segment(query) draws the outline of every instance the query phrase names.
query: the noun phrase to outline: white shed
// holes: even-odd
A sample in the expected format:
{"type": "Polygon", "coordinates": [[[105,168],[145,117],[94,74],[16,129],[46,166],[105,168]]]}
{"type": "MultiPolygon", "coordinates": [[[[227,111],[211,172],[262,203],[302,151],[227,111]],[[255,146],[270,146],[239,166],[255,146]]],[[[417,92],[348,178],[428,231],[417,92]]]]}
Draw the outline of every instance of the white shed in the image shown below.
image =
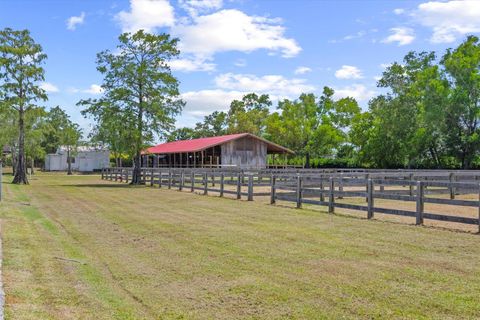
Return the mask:
{"type": "MultiPolygon", "coordinates": [[[[81,146],[76,149],[78,150],[71,155],[72,159],[71,163],[73,171],[86,172],[90,172],[103,169],[101,168],[109,167],[110,161],[110,151],[96,147],[81,146]]],[[[67,153],[66,147],[60,147],[55,154],[47,154],[45,161],[45,170],[50,171],[64,171],[68,170],[67,153]]]]}

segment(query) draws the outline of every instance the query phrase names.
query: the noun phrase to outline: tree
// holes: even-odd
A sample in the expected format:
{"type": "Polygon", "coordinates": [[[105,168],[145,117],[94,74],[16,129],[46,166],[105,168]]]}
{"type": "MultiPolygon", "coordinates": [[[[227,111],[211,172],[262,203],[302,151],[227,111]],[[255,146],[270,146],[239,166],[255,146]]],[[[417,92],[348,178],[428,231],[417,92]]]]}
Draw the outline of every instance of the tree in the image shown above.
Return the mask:
{"type": "Polygon", "coordinates": [[[212,114],[205,116],[203,121],[196,124],[195,130],[197,138],[204,137],[208,137],[224,135],[227,133],[228,119],[228,115],[224,112],[218,111],[214,111],[212,114]]]}
{"type": "Polygon", "coordinates": [[[119,44],[115,53],[108,50],[101,52],[97,55],[97,69],[104,77],[102,86],[103,96],[99,99],[82,100],[78,104],[87,108],[83,110],[83,115],[92,115],[98,119],[104,108],[115,108],[119,111],[111,114],[122,118],[123,126],[132,144],[132,152],[134,156],[134,170],[131,184],[140,184],[141,152],[149,142],[153,142],[154,136],[164,137],[174,126],[175,117],[184,106],[184,102],[179,98],[178,81],[172,74],[167,62],[180,53],[177,47],[178,39],[171,39],[168,34],[152,35],[141,30],[133,34],[125,33],[119,36],[119,44]]]}
{"type": "Polygon", "coordinates": [[[72,157],[75,153],[77,149],[80,138],[81,140],[82,132],[81,130],[78,125],[79,124],[73,123],[69,120],[65,126],[62,131],[62,144],[66,146],[67,150],[67,160],[68,168],[67,175],[72,175],[72,171],[71,167],[72,161],[72,157]]]}
{"type": "Polygon", "coordinates": [[[13,110],[17,113],[18,141],[18,153],[13,183],[18,184],[28,184],[26,172],[25,137],[25,118],[28,113],[35,108],[35,103],[39,101],[43,101],[47,100],[47,96],[44,90],[39,87],[38,83],[44,80],[44,71],[41,66],[47,57],[42,51],[42,47],[33,40],[28,30],[15,31],[9,28],[0,31],[0,101],[9,109],[13,110]]]}
{"type": "Polygon", "coordinates": [[[232,134],[235,133],[243,133],[245,132],[260,136],[264,134],[265,128],[265,121],[269,114],[269,108],[272,104],[268,95],[263,94],[259,96],[255,93],[251,93],[243,96],[242,100],[235,100],[231,102],[230,108],[228,114],[228,133],[232,134]]]}
{"type": "Polygon", "coordinates": [[[350,98],[343,98],[336,101],[333,99],[334,91],[326,86],[319,100],[312,94],[302,94],[297,100],[293,101],[287,99],[279,102],[278,111],[270,115],[266,122],[266,138],[286,146],[295,151],[297,155],[304,157],[304,161],[306,168],[310,167],[310,160],[312,156],[327,156],[332,155],[333,150],[338,147],[347,140],[347,136],[345,132],[355,114],[359,113],[360,109],[354,99],[350,98]]]}
{"type": "Polygon", "coordinates": [[[480,148],[480,48],[479,37],[470,36],[461,44],[455,50],[449,49],[443,57],[441,63],[444,67],[452,89],[446,109],[446,135],[448,150],[460,160],[462,168],[467,169],[471,167],[472,163],[480,148]]]}

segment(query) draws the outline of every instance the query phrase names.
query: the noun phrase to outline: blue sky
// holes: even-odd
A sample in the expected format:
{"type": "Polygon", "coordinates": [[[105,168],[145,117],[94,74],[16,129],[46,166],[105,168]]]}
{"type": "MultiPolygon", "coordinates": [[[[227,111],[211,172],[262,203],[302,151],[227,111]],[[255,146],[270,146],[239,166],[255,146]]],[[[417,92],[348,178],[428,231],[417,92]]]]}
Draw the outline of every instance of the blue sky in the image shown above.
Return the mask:
{"type": "Polygon", "coordinates": [[[75,105],[80,99],[99,96],[102,79],[95,67],[95,54],[100,51],[115,48],[117,36],[122,32],[145,29],[151,32],[167,32],[179,38],[182,54],[179,60],[172,62],[172,69],[181,82],[182,97],[188,103],[176,123],[180,126],[192,126],[205,115],[216,110],[227,110],[231,100],[250,92],[269,93],[274,101],[283,98],[296,98],[302,91],[320,94],[324,85],[336,89],[337,97],[354,96],[365,109],[369,99],[380,91],[376,86],[376,80],[388,63],[401,60],[408,51],[437,51],[440,55],[447,48],[456,46],[469,34],[480,33],[480,1],[315,1],[191,0],[133,0],[127,1],[61,0],[1,0],[0,5],[0,28],[29,29],[37,42],[41,44],[49,57],[45,66],[46,80],[42,85],[49,93],[48,107],[59,105],[68,111],[72,118],[88,131],[90,123],[80,115],[80,110],[75,105]]]}

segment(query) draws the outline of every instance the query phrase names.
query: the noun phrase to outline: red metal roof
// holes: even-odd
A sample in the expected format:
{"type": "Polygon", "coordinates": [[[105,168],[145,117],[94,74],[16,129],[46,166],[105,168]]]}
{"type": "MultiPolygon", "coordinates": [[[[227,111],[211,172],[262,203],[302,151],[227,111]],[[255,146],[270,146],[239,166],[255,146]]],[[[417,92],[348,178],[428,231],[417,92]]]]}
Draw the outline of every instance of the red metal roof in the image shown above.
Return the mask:
{"type": "Polygon", "coordinates": [[[146,150],[145,153],[156,154],[183,153],[192,152],[196,152],[200,151],[234,140],[247,136],[249,136],[263,141],[267,143],[269,151],[278,152],[293,152],[288,149],[280,146],[256,136],[248,133],[242,133],[238,134],[234,134],[221,136],[202,138],[189,140],[182,140],[160,144],[156,146],[151,147],[146,150]]]}

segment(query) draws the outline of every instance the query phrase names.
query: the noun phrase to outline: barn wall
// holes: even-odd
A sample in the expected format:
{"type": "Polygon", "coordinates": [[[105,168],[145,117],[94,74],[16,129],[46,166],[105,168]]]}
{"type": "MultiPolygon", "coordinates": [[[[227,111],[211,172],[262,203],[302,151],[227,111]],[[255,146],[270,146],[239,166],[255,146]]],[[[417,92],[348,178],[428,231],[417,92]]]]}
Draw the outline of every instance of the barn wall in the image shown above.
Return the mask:
{"type": "MultiPolygon", "coordinates": [[[[85,172],[90,172],[95,170],[99,170],[105,167],[109,167],[109,158],[110,154],[109,151],[80,151],[74,155],[75,160],[72,164],[72,170],[76,171],[85,172]]],[[[46,156],[45,163],[45,169],[48,171],[65,171],[68,169],[67,156],[66,152],[59,154],[50,154],[46,156]]]]}
{"type": "Polygon", "coordinates": [[[245,137],[221,145],[221,165],[234,165],[243,168],[266,168],[267,146],[265,142],[249,137],[245,137]]]}

